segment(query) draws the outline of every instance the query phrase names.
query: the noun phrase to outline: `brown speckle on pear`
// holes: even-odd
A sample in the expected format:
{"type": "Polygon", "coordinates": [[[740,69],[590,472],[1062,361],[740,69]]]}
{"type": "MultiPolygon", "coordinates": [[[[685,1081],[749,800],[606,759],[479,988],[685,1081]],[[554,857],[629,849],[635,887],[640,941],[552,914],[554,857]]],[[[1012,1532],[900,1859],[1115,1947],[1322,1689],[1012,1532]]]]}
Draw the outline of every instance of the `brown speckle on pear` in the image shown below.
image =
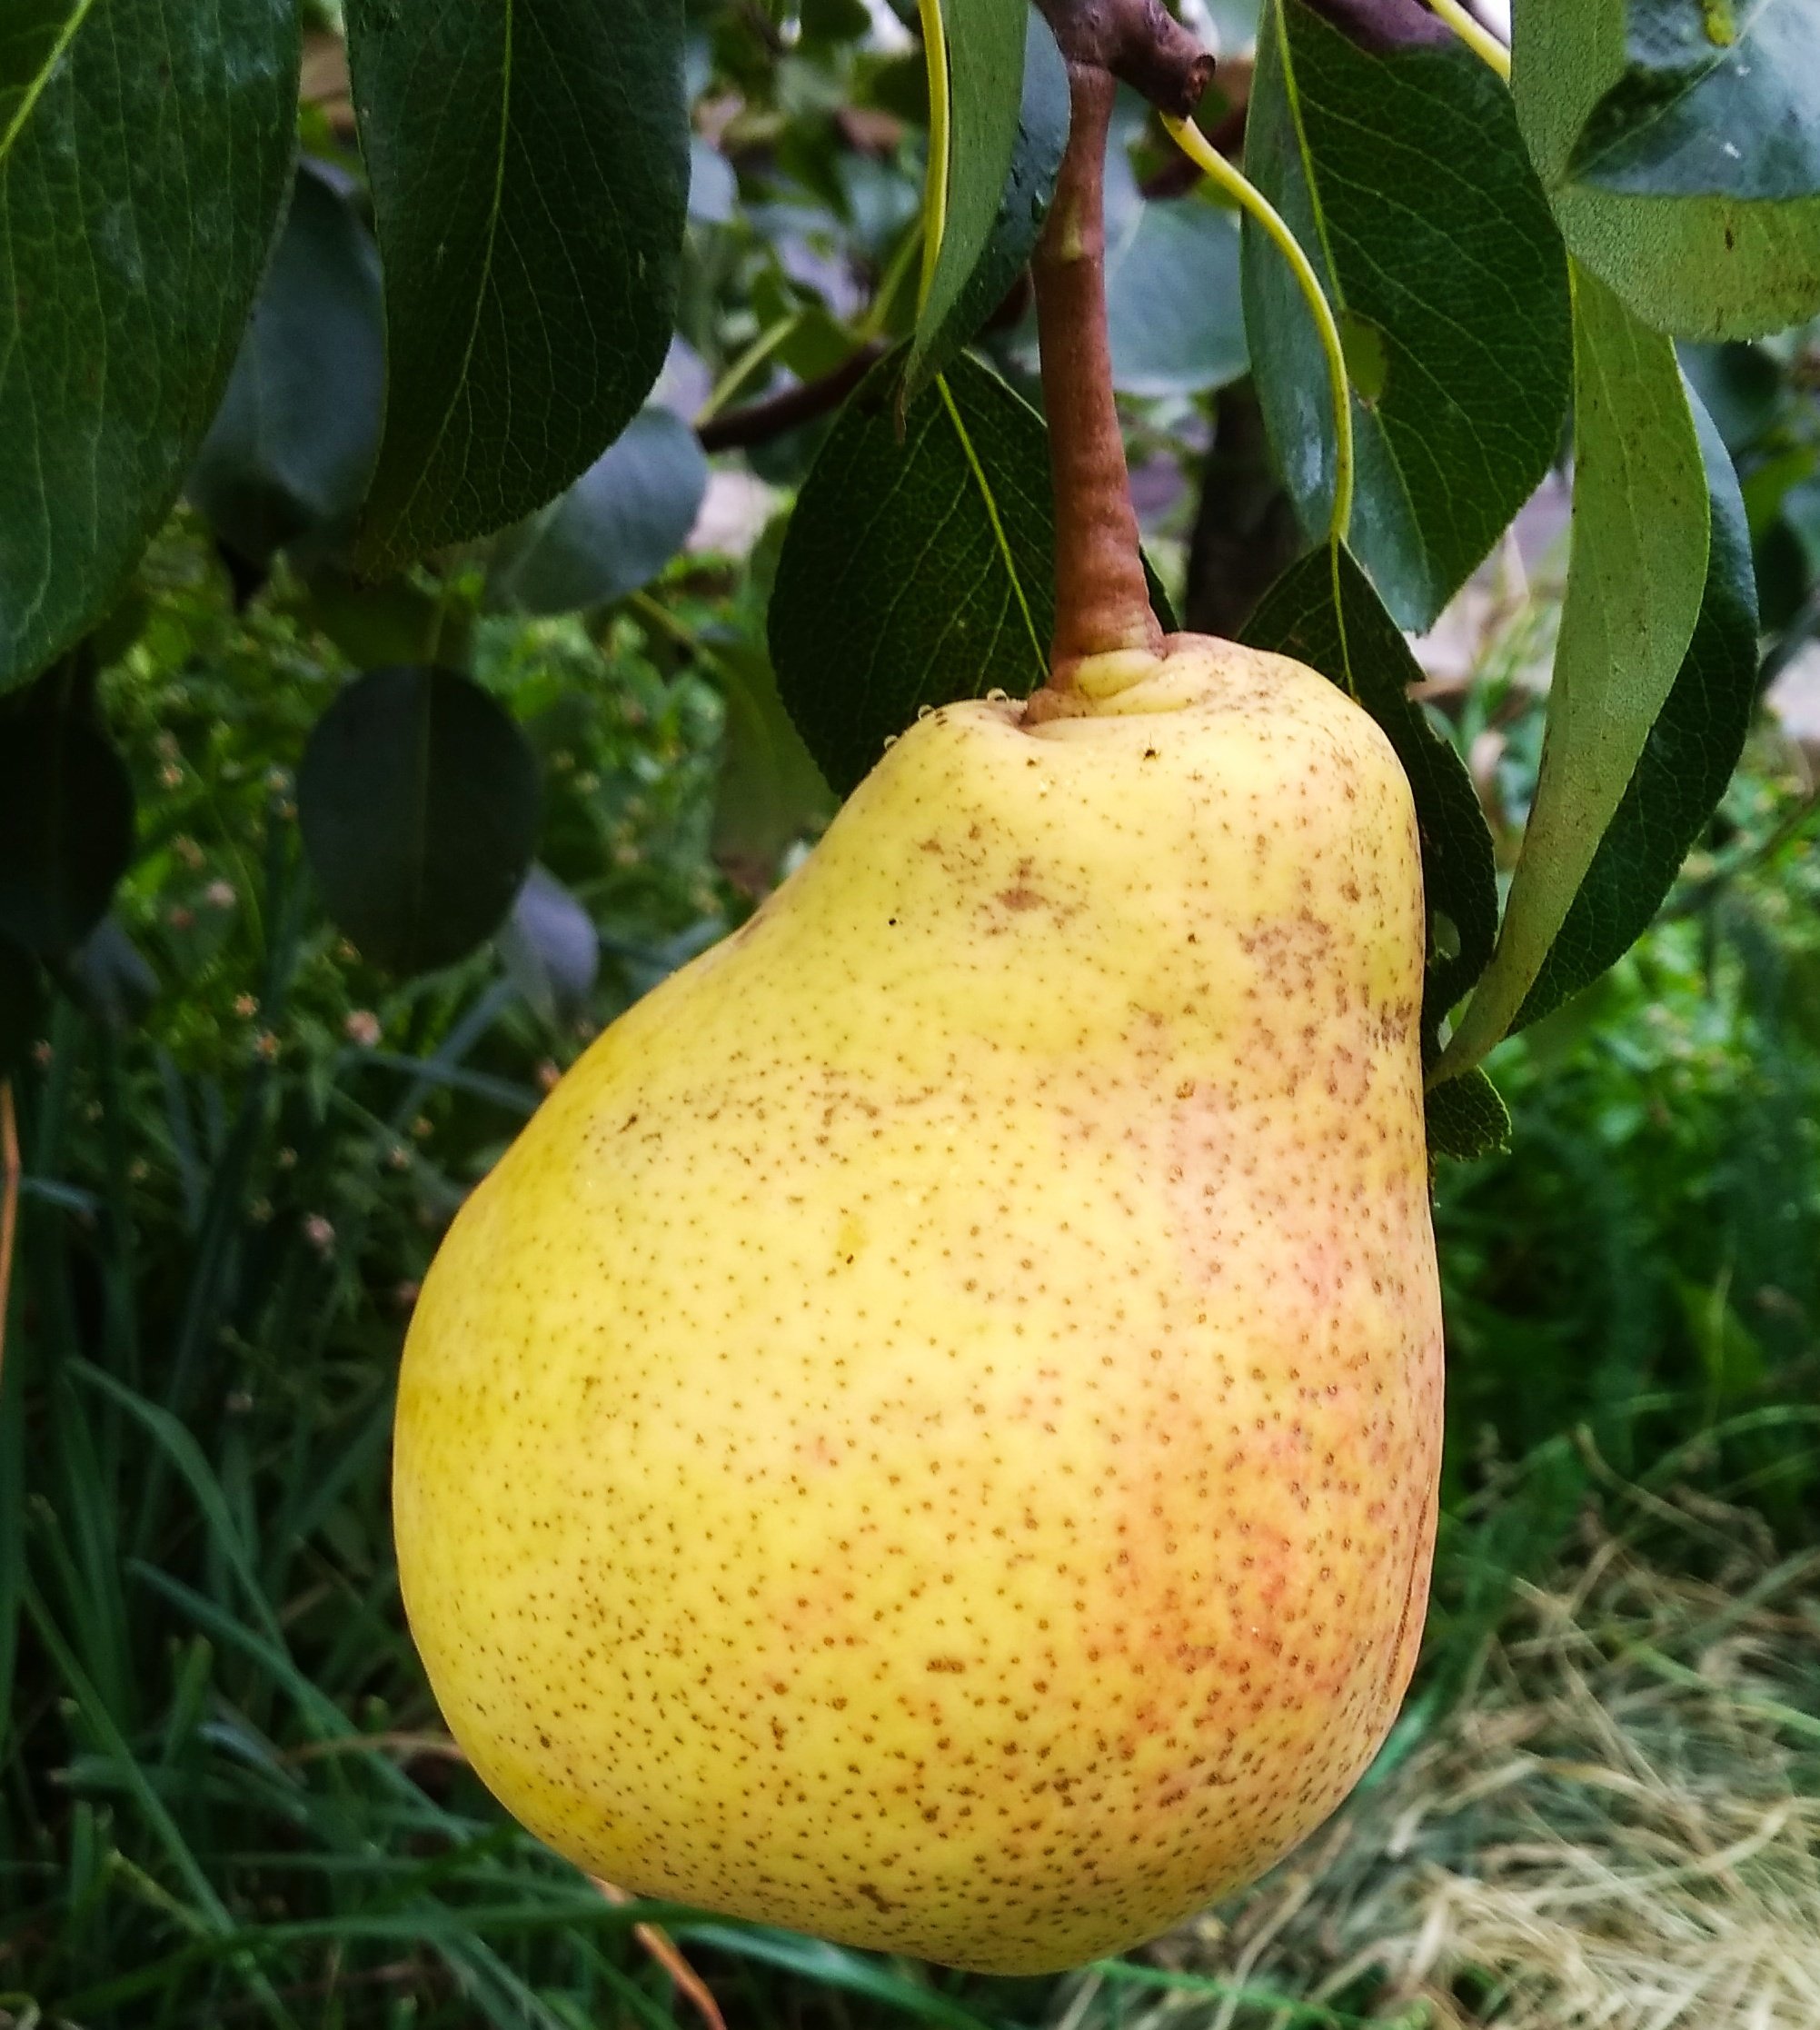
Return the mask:
{"type": "Polygon", "coordinates": [[[910,728],[748,931],[678,973],[599,1040],[462,1212],[423,1290],[400,1382],[394,1507],[408,1613],[446,1716],[484,1779],[525,1823],[590,1871],[640,1891],[960,1965],[1024,1973],[1066,1966],[1144,1940],[1270,1862],[1329,1813],[1384,1738],[1413,1667],[1432,1544],[1442,1377],[1417,1040],[1424,924],[1414,815],[1401,770],[1370,720],[1312,672],[1230,645],[1178,637],[1149,679],[1086,713],[1027,724],[1016,705],[954,705],[910,728]]]}

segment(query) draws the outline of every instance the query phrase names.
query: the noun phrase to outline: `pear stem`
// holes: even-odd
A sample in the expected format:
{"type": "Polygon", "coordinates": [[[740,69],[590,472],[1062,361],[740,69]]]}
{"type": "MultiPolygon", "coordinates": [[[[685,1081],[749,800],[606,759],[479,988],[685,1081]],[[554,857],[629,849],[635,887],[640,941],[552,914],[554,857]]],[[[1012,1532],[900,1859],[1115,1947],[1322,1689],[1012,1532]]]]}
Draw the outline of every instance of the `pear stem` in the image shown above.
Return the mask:
{"type": "Polygon", "coordinates": [[[1056,597],[1049,689],[1069,692],[1079,662],[1109,651],[1160,649],[1164,635],[1150,606],[1113,390],[1107,313],[1103,192],[1105,158],[1116,85],[1111,73],[1094,63],[1069,60],[1070,132],[1049,213],[1032,262],[1056,519],[1056,597]]]}

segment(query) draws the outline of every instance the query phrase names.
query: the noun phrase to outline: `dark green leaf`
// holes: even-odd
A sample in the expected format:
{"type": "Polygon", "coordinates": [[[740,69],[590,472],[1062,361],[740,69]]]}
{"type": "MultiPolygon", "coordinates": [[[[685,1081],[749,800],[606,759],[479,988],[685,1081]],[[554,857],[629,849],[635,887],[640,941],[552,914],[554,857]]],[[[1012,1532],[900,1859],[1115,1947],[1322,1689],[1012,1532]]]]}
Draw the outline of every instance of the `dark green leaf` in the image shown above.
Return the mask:
{"type": "Polygon", "coordinates": [[[1820,312],[1820,4],[1811,0],[1517,0],[1512,88],[1525,137],[1572,252],[1652,328],[1696,338],[1746,337],[1777,330],[1820,312]]]}
{"type": "Polygon", "coordinates": [[[259,563],[305,532],[349,524],[363,496],[379,441],[383,379],[383,344],[378,259],[370,234],[323,172],[306,162],[298,170],[290,212],[218,413],[188,478],[186,491],[225,543],[241,556],[259,563]]]}
{"type": "Polygon", "coordinates": [[[890,400],[893,363],[877,368],[839,417],[802,488],[786,536],[768,616],[771,651],[781,697],[832,788],[845,795],[876,762],[885,740],[913,721],[919,708],[1000,689],[1021,696],[1044,682],[1053,613],[1053,523],[1046,436],[1040,418],[992,373],[965,356],[909,405],[900,443],[890,400]]]}
{"type": "Polygon", "coordinates": [[[1732,342],[1712,344],[1685,343],[1676,347],[1680,362],[1691,385],[1735,458],[1754,448],[1774,425],[1791,397],[1786,369],[1765,347],[1745,343],[1732,342]]]}
{"type": "MultiPolygon", "coordinates": [[[[1347,329],[1354,384],[1358,486],[1351,543],[1402,626],[1428,626],[1527,499],[1556,450],[1569,388],[1571,352],[1567,280],[1559,235],[1525,153],[1504,85],[1410,0],[1377,11],[1407,22],[1410,40],[1358,42],[1298,0],[1268,0],[1248,124],[1247,170],[1296,230],[1347,329]]],[[[1246,316],[1260,400],[1281,471],[1307,530],[1324,532],[1331,511],[1334,452],[1325,365],[1308,313],[1278,250],[1248,224],[1243,261],[1246,316]]]]}
{"type": "Polygon", "coordinates": [[[782,851],[831,816],[834,800],[814,761],[783,706],[774,676],[761,654],[719,650],[713,661],[724,703],[725,727],[712,839],[713,857],[731,877],[754,895],[771,886],[782,851]]]}
{"type": "Polygon", "coordinates": [[[1448,1080],[1427,1092],[1425,1102],[1428,1147],[1431,1156],[1444,1156],[1459,1160],[1469,1160],[1509,1149],[1512,1119],[1502,1098],[1484,1070],[1476,1069],[1458,1078],[1448,1080]]]}
{"type": "Polygon", "coordinates": [[[654,407],[642,411],[622,434],[561,498],[497,544],[488,579],[487,602],[535,613],[556,613],[610,602],[649,583],[681,549],[695,522],[709,479],[706,459],[693,430],[668,409],[654,407]]]}
{"type": "Polygon", "coordinates": [[[1494,958],[1449,1048],[1459,1061],[1474,1062],[1509,1029],[1559,935],[1688,652],[1707,577],[1710,512],[1699,438],[1671,342],[1643,328],[1597,279],[1581,270],[1576,276],[1576,467],[1571,555],[1537,790],[1494,958]]]}
{"type": "Polygon", "coordinates": [[[385,431],[363,528],[362,563],[376,572],[519,520],[578,477],[630,422],[661,368],[671,329],[690,172],[680,0],[532,0],[475,8],[464,0],[350,0],[347,10],[354,96],[384,264],[389,373],[385,431]]]}
{"type": "Polygon", "coordinates": [[[0,936],[0,1080],[9,1076],[41,1033],[44,1008],[42,977],[36,960],[18,943],[0,936]]]}
{"type": "Polygon", "coordinates": [[[1240,287],[1238,224],[1236,215],[1196,197],[1148,201],[1143,197],[1123,144],[1137,123],[1121,119],[1116,127],[1107,167],[1105,204],[1109,319],[1114,383],[1123,393],[1156,396],[1199,393],[1228,383],[1245,373],[1248,355],[1240,287]]]}
{"type": "Polygon", "coordinates": [[[86,674],[67,662],[48,672],[26,691],[0,705],[0,933],[44,958],[66,958],[100,920],[134,850],[134,799],[126,767],[94,715],[86,674]]]}
{"type": "Polygon", "coordinates": [[[1066,69],[1048,25],[1026,0],[948,0],[953,92],[949,216],[928,300],[919,316],[904,382],[910,399],[959,353],[1002,301],[1029,256],[1051,195],[1069,131],[1069,104],[1066,69]],[[1008,69],[993,75],[992,64],[1006,54],[1014,28],[1021,45],[1021,101],[1010,113],[1012,137],[1005,146],[1008,69]]]}
{"type": "MultiPolygon", "coordinates": [[[[844,796],[921,708],[999,690],[1022,696],[1045,682],[1053,615],[1054,528],[1046,430],[1041,418],[992,372],[965,355],[910,404],[900,438],[892,403],[901,368],[896,356],[880,363],[840,413],[803,486],[785,537],[769,610],[770,649],[781,695],[829,784],[844,796]]],[[[1167,631],[1175,625],[1166,595],[1146,559],[1153,604],[1167,631]]]]}
{"type": "Polygon", "coordinates": [[[872,23],[864,0],[785,0],[774,9],[780,19],[794,19],[800,26],[803,43],[853,43],[866,35],[872,23]]]}
{"type": "Polygon", "coordinates": [[[1722,796],[1743,748],[1755,704],[1757,672],[1757,613],[1749,532],[1735,471],[1716,429],[1696,402],[1693,405],[1710,493],[1711,536],[1704,598],[1686,659],[1636,763],[1635,772],[1576,899],[1513,1027],[1536,1021],[1604,971],[1643,933],[1672,884],[1682,862],[1722,796]]]}
{"type": "Polygon", "coordinates": [[[1151,608],[1166,635],[1179,632],[1180,625],[1171,597],[1147,552],[1140,552],[1140,560],[1143,569],[1151,608]]]}
{"type": "Polygon", "coordinates": [[[304,846],[332,915],[367,958],[398,973],[411,973],[451,963],[497,930],[526,876],[537,836],[540,797],[535,759],[514,721],[483,690],[454,672],[422,665],[372,671],[345,686],[312,732],[298,775],[297,800],[304,846]]]}
{"type": "Polygon", "coordinates": [[[1497,931],[1497,892],[1492,841],[1469,773],[1456,749],[1436,730],[1409,692],[1422,674],[1404,638],[1350,553],[1322,549],[1294,563],[1266,596],[1244,632],[1248,644],[1292,657],[1326,675],[1359,702],[1383,729],[1409,778],[1419,831],[1429,928],[1424,1015],[1425,1040],[1431,1044],[1441,1019],[1478,978],[1490,957],[1497,931]]]}
{"type": "Polygon", "coordinates": [[[220,400],[287,192],[295,115],[299,45],[293,0],[226,0],[204,9],[180,0],[7,0],[0,39],[0,692],[30,678],[101,619],[174,497],[220,400]]]}
{"type": "Polygon", "coordinates": [[[507,970],[529,1005],[552,1027],[584,1008],[599,970],[600,939],[591,916],[574,894],[542,865],[532,866],[498,936],[499,951],[507,970]]]}

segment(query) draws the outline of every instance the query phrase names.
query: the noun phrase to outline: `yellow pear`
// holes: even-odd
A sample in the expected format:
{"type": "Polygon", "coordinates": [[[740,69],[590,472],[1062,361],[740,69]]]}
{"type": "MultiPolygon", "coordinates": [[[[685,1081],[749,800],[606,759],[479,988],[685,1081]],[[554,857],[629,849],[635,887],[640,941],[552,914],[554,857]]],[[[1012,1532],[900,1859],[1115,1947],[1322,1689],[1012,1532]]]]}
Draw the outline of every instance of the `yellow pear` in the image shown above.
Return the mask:
{"type": "Polygon", "coordinates": [[[1383,1740],[1412,1669],[1428,1577],[1439,1442],[1441,1328],[1427,1194],[1418,1037],[1424,943],[1417,834],[1407,781],[1381,732],[1339,690],[1297,662],[1191,636],[1089,661],[1070,703],[960,702],[924,717],[889,750],[810,858],[744,928],[647,997],[593,1045],[460,1213],[425,1284],[405,1352],[397,1417],[395,1522],[403,1596],[438,1700],[478,1773],[525,1825],[586,1869],[632,1890],[974,1969],[1049,1971],[1134,1945],[1261,1870],[1330,1812],[1383,1740]]]}

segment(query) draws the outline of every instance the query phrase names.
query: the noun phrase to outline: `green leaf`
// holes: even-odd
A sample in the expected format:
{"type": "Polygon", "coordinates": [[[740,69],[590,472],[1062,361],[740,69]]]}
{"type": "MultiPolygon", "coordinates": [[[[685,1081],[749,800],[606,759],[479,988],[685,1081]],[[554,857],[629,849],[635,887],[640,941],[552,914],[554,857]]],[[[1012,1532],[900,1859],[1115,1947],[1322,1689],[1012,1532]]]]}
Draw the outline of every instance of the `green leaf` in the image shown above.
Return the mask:
{"type": "Polygon", "coordinates": [[[1765,346],[1738,342],[1710,343],[1683,343],[1676,351],[1691,386],[1735,457],[1757,449],[1785,412],[1790,394],[1786,367],[1765,346]]]}
{"type": "Polygon", "coordinates": [[[134,851],[134,799],[126,767],[94,714],[89,674],[72,659],[46,672],[29,689],[0,704],[0,934],[43,958],[65,960],[99,922],[134,851]]]}
{"type": "Polygon", "coordinates": [[[223,0],[205,9],[180,0],[7,0],[0,39],[0,692],[30,679],[103,617],[174,499],[218,404],[283,205],[293,145],[299,44],[293,0],[223,0]]]}
{"type": "Polygon", "coordinates": [[[1502,1097],[1484,1071],[1477,1068],[1458,1078],[1449,1080],[1427,1091],[1425,1101],[1427,1139],[1430,1156],[1444,1156],[1458,1160],[1469,1160],[1509,1150],[1512,1120],[1502,1097]]]}
{"type": "Polygon", "coordinates": [[[497,543],[487,579],[487,603],[543,615],[608,603],[650,583],[681,548],[695,522],[708,483],[708,463],[693,430],[667,408],[641,410],[624,433],[557,502],[497,543]]]}
{"type": "MultiPolygon", "coordinates": [[[[900,436],[893,402],[901,370],[896,354],[878,365],[838,416],[801,492],[785,536],[769,609],[769,645],[780,694],[828,783],[844,797],[921,709],[997,690],[1021,696],[1046,682],[1053,614],[1054,525],[1046,427],[1038,413],[990,370],[965,354],[908,406],[900,436]]],[[[1152,604],[1167,632],[1177,625],[1164,589],[1145,559],[1152,604]]]]}
{"type": "Polygon", "coordinates": [[[1431,1045],[1442,1017],[1476,981],[1491,956],[1497,931],[1497,890],[1492,841],[1469,771],[1455,747],[1437,731],[1409,692],[1422,674],[1406,641],[1351,554],[1322,549],[1291,565],[1267,594],[1243,632],[1247,644],[1291,657],[1320,672],[1358,701],[1385,731],[1410,781],[1419,831],[1428,925],[1427,970],[1424,999],[1425,1043],[1431,1045]]]}
{"type": "Polygon", "coordinates": [[[7,938],[0,936],[0,1080],[5,1079],[24,1060],[28,1050],[41,1032],[44,1007],[42,978],[36,960],[21,945],[7,938]]]}
{"type": "Polygon", "coordinates": [[[1570,560],[1537,785],[1496,954],[1448,1049],[1449,1059],[1471,1065],[1509,1030],[1568,917],[1688,652],[1707,579],[1710,513],[1700,442],[1672,343],[1643,328],[1598,279],[1582,271],[1576,277],[1575,481],[1570,560]]]}
{"type": "Polygon", "coordinates": [[[1749,530],[1736,476],[1719,433],[1697,399],[1690,397],[1702,451],[1710,505],[1711,537],[1703,599],[1688,652],[1566,919],[1512,1027],[1520,1028],[1538,1020],[1614,963],[1646,929],[1730,781],[1749,729],[1757,690],[1757,609],[1749,530]]]}
{"type": "Polygon", "coordinates": [[[661,366],[671,332],[690,171],[680,0],[529,0],[475,7],[462,0],[349,0],[347,14],[353,91],[383,262],[388,352],[386,426],[362,532],[361,565],[378,574],[442,545],[474,539],[521,519],[579,477],[632,420],[661,366]]]}
{"type": "Polygon", "coordinates": [[[433,666],[402,666],[369,672],[347,685],[316,724],[298,771],[297,803],[304,846],[330,912],[368,959],[400,974],[451,964],[498,930],[527,875],[538,831],[540,798],[536,761],[517,725],[495,701],[463,675],[433,666]]]}
{"type": "Polygon", "coordinates": [[[1512,88],[1523,133],[1572,253],[1651,328],[1696,338],[1760,336],[1820,313],[1820,0],[1517,0],[1512,88]]]}
{"type": "Polygon", "coordinates": [[[814,760],[785,709],[771,670],[762,654],[717,646],[712,662],[723,700],[725,721],[719,786],[713,821],[712,851],[716,862],[748,892],[761,895],[771,886],[783,851],[830,818],[835,801],[814,760]]]}
{"type": "Polygon", "coordinates": [[[844,796],[875,764],[885,740],[912,722],[920,708],[1000,689],[1021,696],[1044,682],[1053,614],[1053,522],[1046,436],[1042,420],[994,373],[965,356],[907,406],[900,443],[890,399],[894,363],[882,362],[839,415],[801,492],[783,544],[769,612],[770,648],[781,697],[831,787],[844,796]]]}
{"type": "MultiPolygon", "coordinates": [[[[1321,276],[1348,337],[1358,466],[1352,546],[1402,626],[1429,626],[1535,489],[1557,448],[1572,368],[1569,303],[1560,238],[1524,150],[1505,86],[1414,4],[1378,10],[1398,25],[1398,36],[1356,41],[1299,0],[1268,0],[1248,121],[1247,170],[1295,230],[1321,276]]],[[[1278,252],[1248,223],[1243,260],[1246,319],[1266,425],[1299,517],[1311,533],[1328,527],[1335,479],[1326,367],[1308,311],[1278,252]]]]}
{"type": "Polygon", "coordinates": [[[1167,586],[1163,582],[1148,553],[1140,551],[1140,561],[1144,572],[1151,609],[1166,636],[1180,631],[1180,622],[1167,586]]]}
{"type": "Polygon", "coordinates": [[[912,399],[963,347],[999,305],[1026,263],[1047,211],[1068,135],[1070,108],[1066,69],[1047,23],[1025,0],[944,0],[950,76],[950,164],[947,220],[929,295],[918,317],[905,374],[906,398],[912,399]]]}
{"type": "Polygon", "coordinates": [[[308,531],[350,526],[365,492],[379,442],[383,380],[383,342],[378,258],[372,238],[350,204],[322,171],[306,162],[298,168],[291,208],[222,403],[186,483],[186,492],[230,549],[257,563],[308,531]]]}

